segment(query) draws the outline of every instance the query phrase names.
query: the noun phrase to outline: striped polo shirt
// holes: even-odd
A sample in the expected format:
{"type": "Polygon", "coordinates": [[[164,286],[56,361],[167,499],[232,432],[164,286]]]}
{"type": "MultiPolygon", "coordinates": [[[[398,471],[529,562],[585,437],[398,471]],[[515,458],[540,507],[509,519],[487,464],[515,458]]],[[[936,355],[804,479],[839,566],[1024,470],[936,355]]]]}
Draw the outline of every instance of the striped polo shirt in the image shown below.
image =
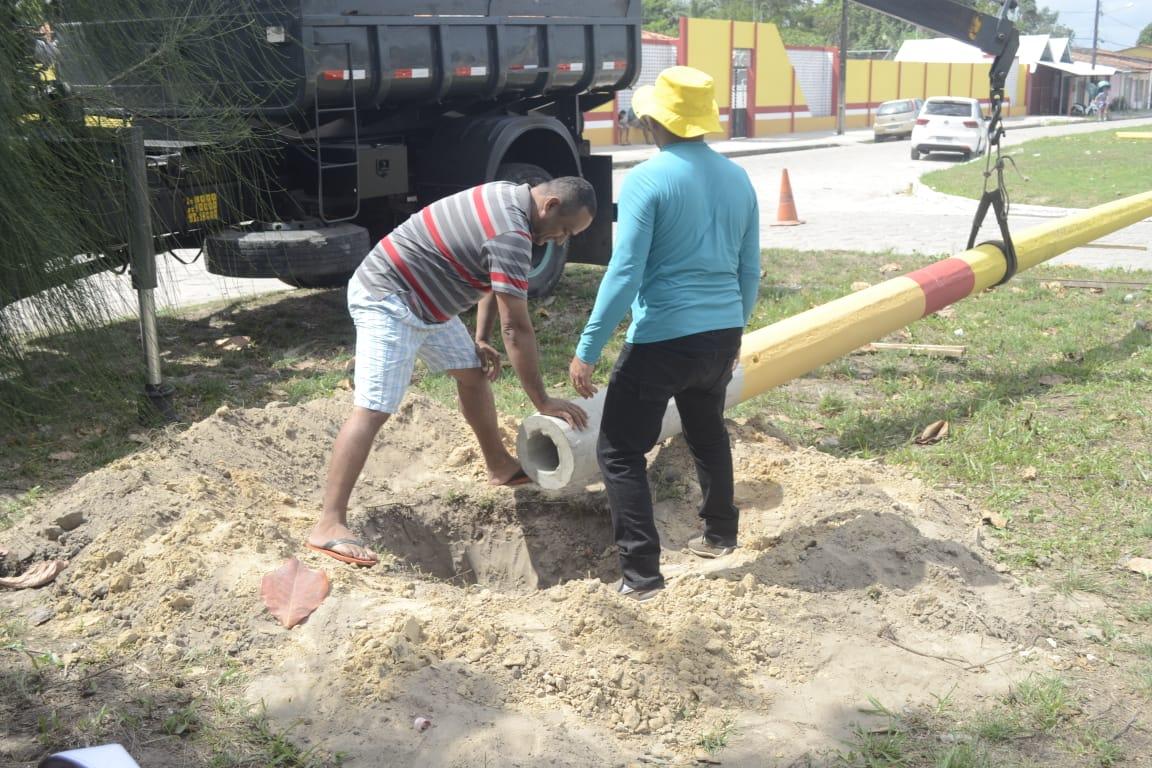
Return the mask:
{"type": "Polygon", "coordinates": [[[466,190],[434,202],[402,223],[372,249],[355,274],[371,295],[377,298],[392,294],[399,296],[418,317],[429,323],[442,323],[475,305],[490,290],[526,299],[533,244],[530,234],[531,187],[507,182],[493,182],[466,190]]]}

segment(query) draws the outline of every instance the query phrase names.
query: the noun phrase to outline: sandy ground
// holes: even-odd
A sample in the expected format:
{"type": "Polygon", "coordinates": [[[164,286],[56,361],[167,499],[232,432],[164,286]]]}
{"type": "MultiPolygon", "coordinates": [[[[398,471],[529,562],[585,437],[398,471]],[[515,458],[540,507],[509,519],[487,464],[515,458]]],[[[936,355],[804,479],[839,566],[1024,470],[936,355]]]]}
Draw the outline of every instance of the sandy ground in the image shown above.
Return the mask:
{"type": "Polygon", "coordinates": [[[72,564],[50,587],[0,596],[7,607],[37,618],[36,642],[91,654],[103,649],[130,650],[152,668],[198,653],[237,660],[250,679],[247,695],[283,723],[301,719],[294,736],[349,755],[350,765],[491,766],[600,766],[693,763],[700,733],[729,720],[735,729],[720,756],[726,766],[786,765],[803,754],[840,747],[872,695],[890,707],[922,705],[948,693],[961,705],[995,695],[1029,672],[1092,666],[1086,626],[1092,605],[1054,607],[1055,596],[1020,587],[995,561],[980,510],[958,495],[935,491],[882,464],[840,460],[778,440],[769,422],[732,423],[742,521],[741,548],[725,559],[701,561],[679,548],[696,531],[697,486],[686,447],[675,437],[654,451],[651,467],[670,588],[645,605],[621,599],[610,590],[616,567],[604,494],[598,487],[567,494],[488,488],[470,435],[458,414],[415,395],[386,427],[354,497],[353,523],[385,557],[376,569],[353,569],[301,547],[317,509],[328,449],[348,407],[347,393],[307,404],[221,412],[181,433],[157,433],[148,448],[83,478],[0,538],[13,559],[66,557],[72,564]],[[305,624],[286,631],[265,610],[259,598],[260,578],[293,556],[330,574],[333,592],[305,624]],[[415,716],[432,719],[427,731],[413,729],[415,716]]]}

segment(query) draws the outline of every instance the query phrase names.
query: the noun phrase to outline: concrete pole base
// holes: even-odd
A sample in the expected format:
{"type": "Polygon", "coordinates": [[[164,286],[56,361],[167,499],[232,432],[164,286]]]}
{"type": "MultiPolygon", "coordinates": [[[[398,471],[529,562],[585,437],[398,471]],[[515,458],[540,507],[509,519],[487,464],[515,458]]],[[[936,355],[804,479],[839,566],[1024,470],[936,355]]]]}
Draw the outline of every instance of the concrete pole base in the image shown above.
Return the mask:
{"type": "MultiPolygon", "coordinates": [[[[563,420],[538,414],[527,417],[520,425],[517,438],[517,453],[524,471],[542,488],[548,490],[569,490],[583,487],[596,481],[601,476],[595,454],[607,389],[603,388],[592,398],[578,401],[588,414],[588,427],[581,431],[571,428],[563,420]]],[[[674,403],[670,402],[664,418],[658,442],[679,433],[682,429],[679,415],[674,403]]],[[[739,402],[743,384],[743,369],[738,367],[727,390],[725,409],[739,402]]]]}

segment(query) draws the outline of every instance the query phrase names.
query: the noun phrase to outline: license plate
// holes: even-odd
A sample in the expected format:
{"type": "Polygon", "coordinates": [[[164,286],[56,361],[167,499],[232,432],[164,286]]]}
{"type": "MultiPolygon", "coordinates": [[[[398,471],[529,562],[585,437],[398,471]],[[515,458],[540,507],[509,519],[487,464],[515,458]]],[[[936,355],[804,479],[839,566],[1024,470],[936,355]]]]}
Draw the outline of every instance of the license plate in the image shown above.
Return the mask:
{"type": "Polygon", "coordinates": [[[220,220],[219,212],[218,197],[216,193],[207,193],[186,197],[186,220],[189,225],[209,221],[220,220]]]}

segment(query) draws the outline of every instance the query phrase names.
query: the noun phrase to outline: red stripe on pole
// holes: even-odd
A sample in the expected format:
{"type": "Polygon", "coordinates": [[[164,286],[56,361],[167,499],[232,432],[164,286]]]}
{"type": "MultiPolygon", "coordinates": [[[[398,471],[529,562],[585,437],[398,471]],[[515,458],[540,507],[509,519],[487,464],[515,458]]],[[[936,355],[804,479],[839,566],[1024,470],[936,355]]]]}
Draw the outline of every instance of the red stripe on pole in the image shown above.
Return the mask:
{"type": "Polygon", "coordinates": [[[962,259],[953,257],[936,263],[910,273],[906,276],[914,281],[922,288],[925,297],[924,317],[970,295],[975,285],[975,274],[970,264],[962,259]]]}

